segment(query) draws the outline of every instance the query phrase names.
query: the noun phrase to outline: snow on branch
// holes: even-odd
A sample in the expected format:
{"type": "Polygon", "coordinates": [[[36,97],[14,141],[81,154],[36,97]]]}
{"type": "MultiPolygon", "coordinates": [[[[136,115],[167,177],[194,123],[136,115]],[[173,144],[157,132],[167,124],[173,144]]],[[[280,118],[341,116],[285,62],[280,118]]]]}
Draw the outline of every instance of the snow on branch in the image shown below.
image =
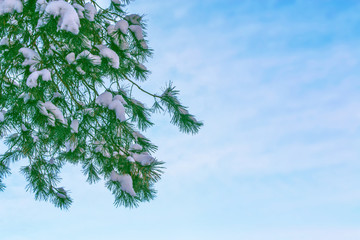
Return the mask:
{"type": "Polygon", "coordinates": [[[77,35],[79,32],[80,22],[79,17],[76,11],[72,5],[62,0],[57,0],[59,1],[54,1],[49,3],[46,8],[45,12],[56,17],[60,15],[60,18],[58,24],[59,29],[60,29],[71,32],[77,35]]]}
{"type": "Polygon", "coordinates": [[[120,183],[121,185],[121,189],[126,192],[132,196],[136,196],[136,194],[133,188],[133,182],[131,176],[127,174],[123,175],[119,175],[116,171],[113,170],[111,173],[111,177],[109,178],[113,181],[116,181],[120,183]]]}

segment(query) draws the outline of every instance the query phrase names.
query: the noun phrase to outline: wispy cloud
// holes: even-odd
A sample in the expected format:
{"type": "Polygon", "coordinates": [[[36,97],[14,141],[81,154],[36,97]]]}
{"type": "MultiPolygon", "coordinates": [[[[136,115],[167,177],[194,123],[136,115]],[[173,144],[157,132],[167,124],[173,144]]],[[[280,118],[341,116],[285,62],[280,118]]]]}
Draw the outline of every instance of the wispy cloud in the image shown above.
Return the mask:
{"type": "MultiPolygon", "coordinates": [[[[215,162],[230,169],[248,170],[246,166],[259,166],[261,173],[267,167],[274,170],[281,159],[288,158],[287,166],[291,171],[302,165],[312,168],[324,164],[357,159],[359,153],[353,145],[358,142],[356,132],[359,126],[359,99],[356,88],[357,84],[356,77],[359,73],[359,62],[357,57],[360,49],[355,45],[335,45],[325,49],[313,49],[302,52],[289,50],[287,54],[282,53],[255,57],[241,56],[233,56],[237,51],[237,45],[232,44],[226,45],[226,39],[212,38],[200,31],[199,36],[209,39],[200,45],[201,37],[197,40],[180,37],[190,35],[191,30],[181,29],[171,36],[166,52],[157,57],[159,62],[166,63],[152,66],[154,79],[162,79],[173,78],[179,87],[185,93],[185,97],[196,100],[191,104],[198,116],[205,121],[204,131],[194,138],[196,142],[186,145],[186,141],[193,141],[186,137],[178,137],[171,142],[163,144],[164,140],[160,140],[163,149],[172,149],[170,158],[189,159],[184,161],[178,161],[178,172],[181,168],[186,172],[197,171],[215,162]],[[213,46],[222,46],[214,49],[213,46]]],[[[165,139],[167,135],[160,138],[165,139]]]]}

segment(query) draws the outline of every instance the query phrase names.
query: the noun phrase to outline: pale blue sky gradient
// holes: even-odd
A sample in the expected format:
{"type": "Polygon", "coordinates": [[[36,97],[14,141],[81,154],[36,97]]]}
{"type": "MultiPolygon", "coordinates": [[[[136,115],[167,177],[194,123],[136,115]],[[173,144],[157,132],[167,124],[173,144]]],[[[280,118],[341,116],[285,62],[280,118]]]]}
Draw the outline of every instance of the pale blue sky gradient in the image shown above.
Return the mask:
{"type": "MultiPolygon", "coordinates": [[[[205,125],[197,136],[179,134],[176,127],[170,125],[168,116],[157,115],[153,119],[158,124],[146,133],[159,147],[156,157],[166,162],[167,170],[158,185],[158,198],[133,210],[113,207],[113,197],[102,184],[88,185],[78,168],[66,167],[62,175],[64,187],[71,190],[74,203],[69,211],[60,211],[49,203],[35,202],[32,194],[24,192],[25,182],[16,169],[6,181],[7,189],[0,196],[0,239],[9,240],[51,239],[56,240],[72,239],[83,240],[114,239],[180,240],[318,240],[356,240],[360,239],[360,33],[360,2],[348,0],[293,0],[206,0],[181,1],[177,0],[138,0],[129,6],[129,12],[146,13],[150,45],[155,51],[154,57],[146,66],[153,72],[144,87],[155,92],[171,79],[181,92],[183,101],[205,125]]],[[[140,95],[140,99],[147,101],[146,96],[140,95]]]]}

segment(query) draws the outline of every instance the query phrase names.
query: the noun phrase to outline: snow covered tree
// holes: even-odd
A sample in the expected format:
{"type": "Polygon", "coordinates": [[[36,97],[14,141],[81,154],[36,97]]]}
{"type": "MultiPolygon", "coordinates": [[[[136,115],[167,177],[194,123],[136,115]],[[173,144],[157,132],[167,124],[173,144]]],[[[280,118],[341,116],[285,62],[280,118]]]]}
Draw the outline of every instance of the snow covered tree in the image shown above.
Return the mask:
{"type": "Polygon", "coordinates": [[[67,209],[71,204],[72,200],[67,189],[59,186],[61,179],[59,174],[65,163],[80,164],[89,184],[104,179],[107,187],[114,194],[116,206],[122,205],[130,207],[137,206],[140,202],[152,200],[155,195],[154,184],[160,177],[163,163],[152,156],[157,148],[142,132],[154,124],[150,120],[151,114],[158,111],[170,113],[172,123],[178,126],[181,132],[196,134],[203,123],[196,120],[179,101],[178,92],[170,83],[158,94],[148,92],[141,87],[141,82],[147,79],[149,72],[144,64],[153,52],[148,46],[143,17],[136,14],[129,14],[123,9],[130,1],[111,0],[108,8],[102,8],[95,0],[0,0],[0,133],[8,149],[0,158],[0,191],[5,190],[4,179],[10,172],[11,163],[22,160],[25,165],[20,169],[28,182],[26,189],[34,193],[36,200],[51,201],[55,206],[67,209]],[[153,98],[152,107],[147,107],[132,95],[134,87],[153,98]]]}

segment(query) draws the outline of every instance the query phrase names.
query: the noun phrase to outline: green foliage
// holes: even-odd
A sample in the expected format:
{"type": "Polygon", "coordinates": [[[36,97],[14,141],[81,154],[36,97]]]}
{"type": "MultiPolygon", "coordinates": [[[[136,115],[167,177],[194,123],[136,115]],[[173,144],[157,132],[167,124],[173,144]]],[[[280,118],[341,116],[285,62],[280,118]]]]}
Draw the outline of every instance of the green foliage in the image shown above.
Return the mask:
{"type": "Polygon", "coordinates": [[[86,5],[84,0],[66,1],[73,6],[77,4],[77,14],[86,16],[80,19],[80,26],[78,34],[58,28],[63,16],[52,15],[45,11],[48,1],[42,7],[39,0],[22,1],[23,10],[0,14],[0,37],[3,41],[0,45],[0,134],[9,149],[0,157],[0,191],[6,189],[3,180],[10,172],[10,164],[21,160],[25,163],[21,170],[28,183],[25,190],[33,192],[37,200],[51,201],[57,208],[68,209],[72,201],[68,191],[58,186],[61,181],[59,174],[66,163],[80,165],[90,185],[104,179],[108,189],[115,195],[115,206],[136,207],[140,202],[152,200],[157,195],[153,185],[160,179],[163,163],[150,156],[158,149],[150,140],[140,133],[153,125],[151,114],[155,112],[168,112],[171,116],[171,123],[179,127],[181,132],[196,134],[202,125],[180,102],[178,96],[179,92],[171,84],[160,94],[153,94],[143,89],[138,83],[147,79],[149,72],[143,65],[152,54],[152,49],[148,48],[144,24],[141,15],[128,15],[122,8],[131,1],[122,1],[122,5],[112,1],[108,8],[101,8],[94,0],[89,2],[98,9],[94,21],[87,17],[88,11],[80,9],[86,5]],[[119,107],[125,109],[126,121],[119,117],[122,113],[106,104],[98,104],[99,95],[105,91],[111,94],[119,107]],[[133,97],[133,87],[154,98],[153,106],[149,108],[133,97]],[[120,29],[113,28],[119,20],[126,20],[131,26],[136,25],[141,26],[143,39],[131,28],[125,33],[120,29]],[[47,79],[45,75],[38,75],[36,84],[30,84],[33,74],[46,69],[51,75],[51,79],[47,79]],[[119,67],[114,64],[114,59],[102,52],[101,45],[120,58],[119,67]],[[131,176],[130,190],[116,176],[131,176]],[[30,58],[23,52],[24,48],[36,54],[30,58]],[[131,187],[137,194],[131,194],[131,187]],[[78,120],[78,129],[74,124],[78,120]],[[71,53],[76,58],[71,60],[71,53]]]}

